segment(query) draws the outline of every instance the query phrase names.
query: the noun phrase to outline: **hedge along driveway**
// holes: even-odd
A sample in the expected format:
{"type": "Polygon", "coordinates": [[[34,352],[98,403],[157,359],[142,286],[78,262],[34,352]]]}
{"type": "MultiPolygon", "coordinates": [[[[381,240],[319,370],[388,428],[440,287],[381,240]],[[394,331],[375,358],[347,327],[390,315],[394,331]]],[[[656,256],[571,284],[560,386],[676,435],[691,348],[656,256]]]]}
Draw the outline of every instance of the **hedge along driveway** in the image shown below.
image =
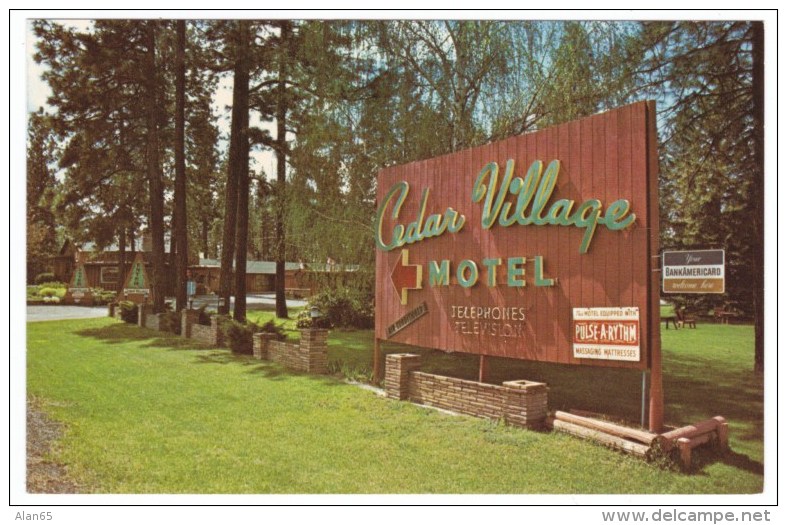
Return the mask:
{"type": "Polygon", "coordinates": [[[406,403],[392,401],[334,379],[290,373],[275,365],[232,355],[226,350],[200,349],[190,341],[130,326],[108,319],[28,323],[28,394],[42,398],[50,416],[64,423],[67,429],[54,459],[67,465],[71,475],[93,492],[110,493],[710,493],[750,493],[762,490],[762,476],[753,469],[743,469],[738,462],[715,460],[704,466],[702,475],[687,475],[660,468],[569,436],[520,430],[481,420],[446,415],[406,403]]]}

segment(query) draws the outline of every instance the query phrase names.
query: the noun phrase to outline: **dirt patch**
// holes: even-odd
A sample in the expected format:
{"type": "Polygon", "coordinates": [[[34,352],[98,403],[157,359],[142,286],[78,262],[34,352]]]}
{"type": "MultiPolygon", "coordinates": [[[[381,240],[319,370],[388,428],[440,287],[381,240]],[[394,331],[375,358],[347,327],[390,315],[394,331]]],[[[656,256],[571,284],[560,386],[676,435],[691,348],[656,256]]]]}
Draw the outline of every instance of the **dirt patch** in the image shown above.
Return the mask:
{"type": "Polygon", "coordinates": [[[27,442],[26,446],[27,458],[27,493],[48,493],[67,494],[84,492],[79,485],[69,478],[65,466],[59,464],[46,459],[57,440],[61,437],[63,432],[61,424],[48,418],[41,408],[42,402],[36,399],[29,399],[27,405],[27,442]]]}

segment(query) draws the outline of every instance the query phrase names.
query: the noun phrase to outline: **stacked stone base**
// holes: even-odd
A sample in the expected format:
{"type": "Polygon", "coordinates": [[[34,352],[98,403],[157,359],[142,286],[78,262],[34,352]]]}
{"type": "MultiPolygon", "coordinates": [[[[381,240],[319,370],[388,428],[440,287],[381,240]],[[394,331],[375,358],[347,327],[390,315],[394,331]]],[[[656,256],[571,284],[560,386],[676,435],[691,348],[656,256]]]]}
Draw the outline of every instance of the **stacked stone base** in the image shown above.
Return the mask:
{"type": "MultiPolygon", "coordinates": [[[[256,358],[274,361],[294,370],[317,374],[328,374],[327,331],[323,329],[301,329],[301,338],[299,344],[276,341],[272,334],[263,333],[253,334],[253,353],[256,358]]],[[[219,316],[211,316],[211,325],[199,325],[199,310],[184,309],[181,314],[181,336],[215,347],[223,346],[225,342],[219,327],[219,316]]],[[[152,305],[141,303],[138,307],[138,326],[156,330],[161,330],[160,314],[152,314],[152,305]]],[[[120,309],[115,303],[108,306],[108,315],[116,317],[120,317],[120,309]]]]}
{"type": "Polygon", "coordinates": [[[253,354],[258,359],[273,361],[293,370],[316,374],[328,374],[327,345],[327,330],[315,329],[301,330],[301,338],[299,343],[289,343],[275,340],[273,334],[259,333],[253,335],[253,354]]]}
{"type": "Polygon", "coordinates": [[[478,417],[501,420],[515,426],[533,429],[545,427],[548,408],[548,389],[546,384],[524,380],[504,382],[501,386],[420,372],[420,356],[415,354],[390,354],[386,358],[385,390],[388,397],[440,408],[478,417]]]}
{"type": "Polygon", "coordinates": [[[155,330],[159,330],[159,314],[154,314],[152,305],[146,304],[141,304],[137,306],[138,312],[138,320],[137,322],[138,326],[155,330]]]}
{"type": "Polygon", "coordinates": [[[211,346],[222,346],[224,341],[219,326],[219,320],[218,316],[211,316],[211,325],[202,325],[198,323],[199,319],[199,311],[186,309],[181,312],[181,336],[192,339],[211,346]]]}

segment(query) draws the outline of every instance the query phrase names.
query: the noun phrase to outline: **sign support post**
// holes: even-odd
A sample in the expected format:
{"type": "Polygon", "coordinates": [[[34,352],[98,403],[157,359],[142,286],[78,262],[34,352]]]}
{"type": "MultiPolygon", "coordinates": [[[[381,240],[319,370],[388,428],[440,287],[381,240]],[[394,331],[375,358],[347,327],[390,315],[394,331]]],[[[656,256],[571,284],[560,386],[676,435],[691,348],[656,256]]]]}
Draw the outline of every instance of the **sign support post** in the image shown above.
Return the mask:
{"type": "Polygon", "coordinates": [[[647,379],[647,371],[643,369],[642,374],[642,379],[641,402],[641,415],[640,426],[644,428],[645,426],[646,403],[647,379]]]}
{"type": "Polygon", "coordinates": [[[382,373],[381,344],[379,339],[376,336],[374,340],[373,361],[373,381],[379,384],[382,379],[382,373]]]}
{"type": "Polygon", "coordinates": [[[478,381],[484,383],[488,381],[489,371],[489,359],[484,355],[480,355],[479,368],[479,376],[478,381]]]}
{"type": "Polygon", "coordinates": [[[649,431],[656,433],[660,433],[663,426],[663,395],[661,365],[661,354],[659,349],[651,353],[652,360],[650,396],[649,431]]]}
{"type": "Polygon", "coordinates": [[[650,275],[648,286],[648,293],[649,305],[648,320],[650,324],[650,333],[649,352],[651,377],[650,394],[649,428],[650,432],[658,433],[662,432],[664,413],[664,398],[662,384],[662,366],[660,324],[660,302],[659,285],[660,273],[653,268],[653,262],[658,266],[659,238],[659,227],[658,182],[659,164],[657,150],[656,108],[655,101],[647,101],[646,106],[648,165],[647,207],[649,216],[650,230],[648,267],[650,275]]]}

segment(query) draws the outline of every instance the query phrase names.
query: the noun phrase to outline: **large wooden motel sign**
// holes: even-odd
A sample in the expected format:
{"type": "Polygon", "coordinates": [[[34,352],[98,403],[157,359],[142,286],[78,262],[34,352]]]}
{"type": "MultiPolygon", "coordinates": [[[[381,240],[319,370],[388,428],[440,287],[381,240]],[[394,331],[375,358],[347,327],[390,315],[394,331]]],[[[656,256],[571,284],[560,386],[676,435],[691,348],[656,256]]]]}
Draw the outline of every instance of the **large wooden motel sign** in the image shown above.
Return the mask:
{"type": "Polygon", "coordinates": [[[448,155],[384,169],[378,175],[377,215],[374,223],[377,248],[376,267],[376,339],[450,351],[523,359],[558,363],[651,369],[651,420],[661,417],[660,343],[658,310],[658,246],[657,162],[654,102],[641,102],[587,118],[448,155]]]}

